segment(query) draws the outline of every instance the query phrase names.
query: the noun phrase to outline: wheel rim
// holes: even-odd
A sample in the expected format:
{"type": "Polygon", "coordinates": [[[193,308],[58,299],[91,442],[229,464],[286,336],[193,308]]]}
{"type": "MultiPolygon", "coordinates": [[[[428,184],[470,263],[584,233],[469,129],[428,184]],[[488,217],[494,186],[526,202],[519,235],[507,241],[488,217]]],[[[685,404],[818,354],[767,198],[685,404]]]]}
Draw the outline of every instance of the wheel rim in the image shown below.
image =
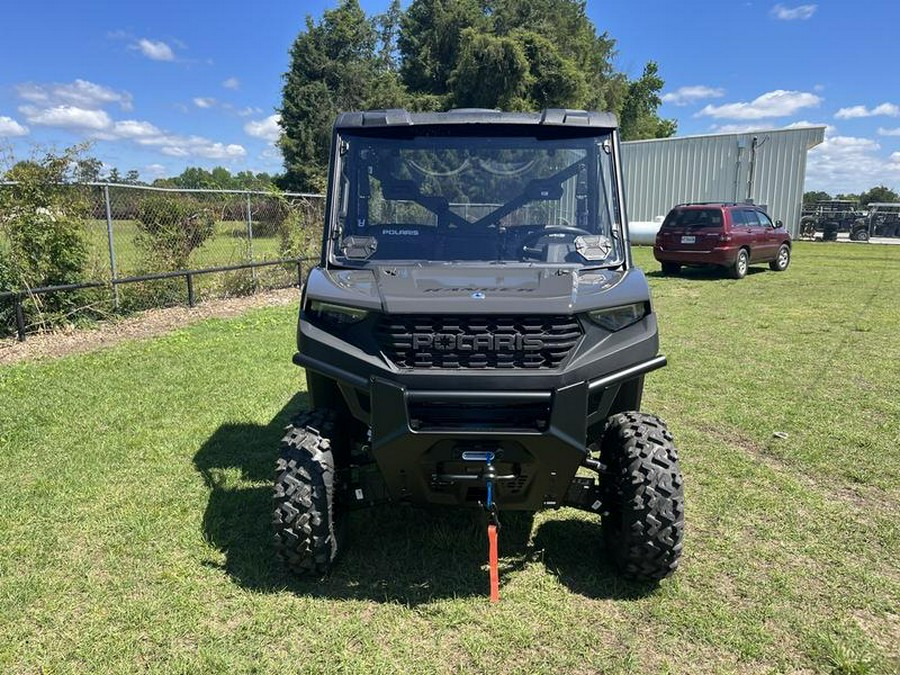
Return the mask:
{"type": "Polygon", "coordinates": [[[788,251],[786,247],[782,247],[779,253],[778,262],[779,267],[783,269],[787,267],[789,256],[788,251]]]}
{"type": "Polygon", "coordinates": [[[741,276],[745,275],[747,270],[748,261],[746,252],[742,251],[739,255],[738,262],[738,271],[741,276]]]}

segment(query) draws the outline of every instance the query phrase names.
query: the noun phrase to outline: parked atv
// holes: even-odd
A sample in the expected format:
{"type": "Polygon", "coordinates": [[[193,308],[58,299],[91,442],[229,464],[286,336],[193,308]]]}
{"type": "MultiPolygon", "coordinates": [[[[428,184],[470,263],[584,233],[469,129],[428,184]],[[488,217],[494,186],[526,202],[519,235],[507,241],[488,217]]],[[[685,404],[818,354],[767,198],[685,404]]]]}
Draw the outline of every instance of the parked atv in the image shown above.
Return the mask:
{"type": "Polygon", "coordinates": [[[535,114],[472,110],[414,114],[391,110],[341,114],[335,123],[323,249],[319,264],[310,272],[302,295],[295,363],[305,369],[312,409],[298,414],[282,441],[276,470],[274,519],[278,554],[296,574],[326,574],[342,549],[348,511],[390,500],[484,509],[493,528],[505,510],[533,511],[570,505],[601,517],[605,545],[624,577],[656,581],[674,573],[682,550],[685,501],[674,438],[662,420],[640,410],[645,375],[667,363],[658,352],[657,322],[644,272],[634,266],[629,247],[617,125],[613,114],[551,109],[535,114]]]}
{"type": "Polygon", "coordinates": [[[817,232],[822,232],[822,241],[836,241],[839,232],[852,232],[856,222],[863,215],[859,208],[859,202],[848,200],[821,200],[816,203],[814,210],[803,215],[800,224],[800,238],[814,239],[817,232]]]}
{"type": "Polygon", "coordinates": [[[869,203],[867,216],[857,220],[852,227],[850,238],[855,241],[867,241],[872,237],[895,237],[900,236],[900,203],[869,203]]]}

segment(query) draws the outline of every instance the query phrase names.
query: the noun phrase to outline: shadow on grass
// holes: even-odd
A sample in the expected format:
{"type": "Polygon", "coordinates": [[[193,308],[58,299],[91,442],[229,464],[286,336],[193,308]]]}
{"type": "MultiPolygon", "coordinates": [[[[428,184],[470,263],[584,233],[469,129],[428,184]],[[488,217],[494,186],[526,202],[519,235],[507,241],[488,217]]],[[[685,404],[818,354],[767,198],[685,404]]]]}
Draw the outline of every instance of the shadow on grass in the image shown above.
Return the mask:
{"type": "MultiPolygon", "coordinates": [[[[646,277],[669,279],[682,279],[692,281],[716,280],[731,279],[729,271],[721,267],[712,265],[700,267],[683,267],[678,274],[664,274],[661,270],[645,271],[646,277]]],[[[751,276],[769,271],[767,264],[760,266],[752,266],[748,268],[747,276],[751,276]]]]}
{"type": "MultiPolygon", "coordinates": [[[[278,444],[292,416],[307,405],[306,394],[297,394],[267,425],[227,424],[220,427],[198,451],[193,461],[211,491],[203,522],[204,534],[210,544],[225,554],[225,564],[207,563],[223,570],[241,587],[262,592],[290,591],[314,597],[365,600],[416,605],[442,598],[488,595],[486,515],[474,509],[419,508],[401,503],[350,513],[345,550],[326,579],[301,580],[288,573],[276,560],[272,543],[272,481],[278,444]]],[[[500,580],[542,558],[550,571],[575,593],[598,598],[634,598],[653,590],[624,583],[604,560],[599,524],[577,519],[547,521],[540,525],[533,542],[529,543],[534,515],[509,511],[503,515],[500,542],[500,580]]]]}
{"type": "Polygon", "coordinates": [[[656,583],[639,583],[627,581],[620,576],[604,551],[601,525],[599,520],[588,520],[578,517],[546,521],[540,525],[533,539],[533,545],[536,550],[543,550],[543,560],[548,570],[559,578],[560,582],[573,592],[593,599],[638,599],[653,593],[657,587],[656,583]]]}

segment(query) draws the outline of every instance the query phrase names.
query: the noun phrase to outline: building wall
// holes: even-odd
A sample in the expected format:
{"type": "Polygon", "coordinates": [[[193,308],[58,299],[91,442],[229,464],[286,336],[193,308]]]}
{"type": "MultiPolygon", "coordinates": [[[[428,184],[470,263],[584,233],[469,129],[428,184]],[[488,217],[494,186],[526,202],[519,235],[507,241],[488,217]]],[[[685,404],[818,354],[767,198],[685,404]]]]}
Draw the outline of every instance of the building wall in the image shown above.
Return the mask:
{"type": "Polygon", "coordinates": [[[807,151],[824,141],[824,127],[758,131],[745,133],[682,137],[626,142],[621,145],[628,214],[631,221],[653,221],[655,217],[665,215],[675,204],[693,201],[743,201],[747,199],[753,137],[757,138],[752,185],[750,196],[755,203],[766,205],[771,218],[782,220],[794,237],[798,233],[806,168],[807,151]]]}

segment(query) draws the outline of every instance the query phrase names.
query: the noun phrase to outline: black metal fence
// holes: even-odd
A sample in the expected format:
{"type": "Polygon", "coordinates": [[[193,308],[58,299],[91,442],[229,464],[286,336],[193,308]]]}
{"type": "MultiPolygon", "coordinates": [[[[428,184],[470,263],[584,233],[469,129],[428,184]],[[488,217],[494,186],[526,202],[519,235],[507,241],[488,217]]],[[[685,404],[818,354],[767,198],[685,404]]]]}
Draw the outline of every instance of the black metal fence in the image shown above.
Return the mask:
{"type": "MultiPolygon", "coordinates": [[[[82,205],[76,223],[84,262],[75,279],[68,278],[66,283],[40,283],[44,279],[35,272],[29,243],[16,238],[16,231],[28,218],[33,232],[40,232],[41,219],[47,219],[47,227],[53,227],[52,219],[72,217],[61,206],[59,214],[52,209],[10,205],[0,214],[0,280],[0,335],[16,334],[21,341],[33,330],[149,308],[186,303],[191,306],[200,300],[245,295],[264,290],[300,284],[304,263],[317,257],[324,220],[324,200],[321,195],[217,190],[183,190],[96,183],[64,186],[82,205]]],[[[14,184],[4,184],[0,190],[15,190],[14,184]]]]}

